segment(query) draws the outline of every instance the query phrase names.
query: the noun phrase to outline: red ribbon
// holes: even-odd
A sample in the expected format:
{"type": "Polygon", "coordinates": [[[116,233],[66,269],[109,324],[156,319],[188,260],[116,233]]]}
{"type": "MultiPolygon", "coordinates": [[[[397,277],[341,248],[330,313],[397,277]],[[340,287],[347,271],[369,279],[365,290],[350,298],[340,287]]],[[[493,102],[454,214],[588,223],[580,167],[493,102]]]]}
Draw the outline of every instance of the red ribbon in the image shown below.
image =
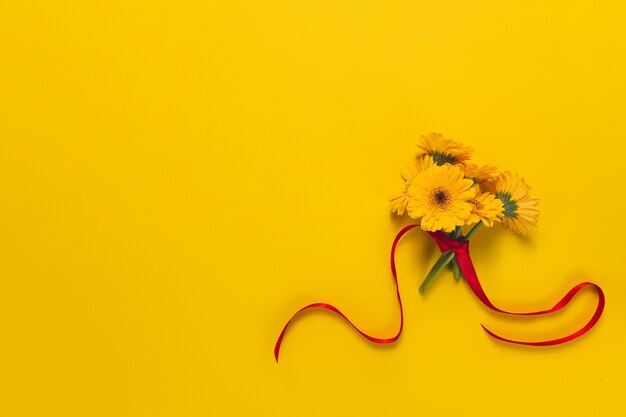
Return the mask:
{"type": "MultiPolygon", "coordinates": [[[[552,308],[533,312],[511,312],[503,310],[493,305],[486,295],[480,284],[469,254],[469,242],[455,240],[438,231],[439,232],[428,232],[435,241],[442,252],[453,250],[462,272],[469,286],[482,303],[491,309],[498,312],[513,315],[541,315],[558,311],[565,307],[580,290],[587,286],[591,286],[597,290],[599,298],[597,308],[589,322],[581,329],[567,336],[547,341],[529,342],[512,340],[500,336],[494,333],[481,324],[484,330],[491,336],[499,340],[522,345],[541,346],[555,345],[567,342],[580,337],[591,329],[599,319],[605,306],[605,298],[602,289],[594,283],[584,281],[573,288],[552,308]]],[[[278,337],[274,350],[276,361],[278,360],[282,340],[289,325],[300,312],[313,308],[320,308],[332,311],[343,318],[366,339],[378,344],[390,344],[398,340],[402,332],[404,321],[402,304],[399,289],[395,261],[395,250],[400,239],[410,230],[418,225],[409,225],[402,229],[394,239],[391,250],[391,270],[396,288],[396,292],[400,310],[400,326],[396,335],[390,338],[376,338],[365,333],[358,328],[338,309],[330,304],[322,303],[316,303],[310,304],[298,310],[286,324],[278,337]]]]}
{"type": "Polygon", "coordinates": [[[504,314],[530,316],[531,315],[542,315],[558,311],[565,307],[581,289],[589,285],[598,291],[598,305],[593,315],[587,324],[572,334],[560,338],[544,341],[532,342],[518,341],[505,338],[494,333],[482,325],[483,329],[491,336],[499,340],[511,343],[534,346],[547,346],[560,344],[573,340],[589,331],[596,323],[599,319],[603,311],[605,304],[605,297],[601,288],[596,284],[589,282],[584,282],[580,283],[574,287],[557,303],[552,308],[544,310],[531,312],[512,312],[503,310],[493,305],[486,295],[480,284],[479,280],[469,255],[469,242],[455,240],[438,231],[439,232],[428,232],[433,238],[442,252],[450,250],[454,251],[456,257],[460,268],[468,284],[474,293],[484,305],[493,310],[504,314]]]}

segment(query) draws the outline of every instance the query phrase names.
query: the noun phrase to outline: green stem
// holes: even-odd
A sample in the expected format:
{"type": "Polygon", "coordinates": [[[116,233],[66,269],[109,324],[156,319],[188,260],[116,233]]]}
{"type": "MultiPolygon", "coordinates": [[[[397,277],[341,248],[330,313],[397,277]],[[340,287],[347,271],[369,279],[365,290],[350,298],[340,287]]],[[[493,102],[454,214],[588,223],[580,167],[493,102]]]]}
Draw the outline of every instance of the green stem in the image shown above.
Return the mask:
{"type": "Polygon", "coordinates": [[[482,225],[482,221],[478,223],[469,231],[465,237],[466,240],[469,240],[473,235],[480,227],[482,225]]]}
{"type": "Polygon", "coordinates": [[[452,264],[452,268],[455,282],[456,281],[460,281],[459,280],[461,276],[461,272],[459,264],[455,256],[451,263],[452,264]]]}
{"type": "MultiPolygon", "coordinates": [[[[455,281],[459,281],[460,278],[466,279],[465,278],[460,268],[458,261],[455,256],[451,264],[454,277],[455,281]]],[[[467,234],[464,238],[464,240],[469,241],[470,239],[482,225],[482,221],[474,225],[467,234]]],[[[462,238],[459,235],[458,238],[462,238]]]]}
{"type": "Polygon", "coordinates": [[[433,280],[441,271],[454,257],[454,253],[455,252],[451,251],[444,252],[433,266],[422,283],[419,288],[420,293],[423,293],[433,280]]]}
{"type": "MultiPolygon", "coordinates": [[[[454,257],[451,262],[448,263],[448,269],[452,271],[455,279],[457,282],[460,276],[459,273],[458,264],[456,260],[456,257],[454,257]],[[455,268],[456,265],[456,270],[455,268]]],[[[449,233],[449,237],[456,240],[460,240],[463,236],[462,231],[462,226],[456,226],[455,230],[453,232],[449,233]]]]}

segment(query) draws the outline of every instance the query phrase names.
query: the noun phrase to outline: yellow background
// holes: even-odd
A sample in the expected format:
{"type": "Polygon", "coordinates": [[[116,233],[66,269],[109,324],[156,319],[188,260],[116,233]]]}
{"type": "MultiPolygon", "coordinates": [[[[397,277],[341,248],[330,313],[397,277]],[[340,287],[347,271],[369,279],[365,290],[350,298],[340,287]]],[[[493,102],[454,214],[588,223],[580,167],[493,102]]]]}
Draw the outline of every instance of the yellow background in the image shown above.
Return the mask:
{"type": "Polygon", "coordinates": [[[2,1],[0,13],[0,416],[414,415],[618,415],[623,406],[626,341],[626,286],[624,269],[624,137],[626,10],[623,2],[561,1],[158,1],[2,1]],[[526,240],[497,229],[480,231],[472,243],[474,261],[487,292],[498,306],[520,310],[549,307],[579,280],[594,280],[607,291],[607,310],[598,325],[586,336],[570,344],[546,349],[505,345],[489,338],[478,325],[484,323],[505,336],[534,340],[560,336],[581,326],[594,310],[596,295],[586,289],[566,311],[549,318],[521,319],[493,315],[446,271],[422,297],[416,290],[438,252],[423,232],[412,231],[399,247],[398,264],[406,314],[406,331],[395,346],[370,345],[339,319],[326,312],[310,312],[297,321],[285,337],[280,364],[273,362],[273,343],[284,323],[297,308],[312,301],[328,301],[340,307],[364,330],[383,338],[394,334],[400,321],[388,264],[390,241],[409,219],[390,216],[388,198],[401,187],[399,169],[415,155],[418,135],[435,130],[473,146],[480,161],[522,173],[541,199],[541,226],[526,240]]]}

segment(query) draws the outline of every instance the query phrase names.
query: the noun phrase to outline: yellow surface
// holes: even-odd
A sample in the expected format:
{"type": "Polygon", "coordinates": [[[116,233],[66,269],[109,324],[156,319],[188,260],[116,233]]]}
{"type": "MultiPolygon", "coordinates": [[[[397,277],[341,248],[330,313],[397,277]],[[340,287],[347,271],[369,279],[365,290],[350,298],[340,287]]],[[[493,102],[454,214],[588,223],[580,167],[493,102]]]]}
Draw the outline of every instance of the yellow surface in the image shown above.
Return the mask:
{"type": "Polygon", "coordinates": [[[623,406],[626,341],[626,283],[624,270],[624,124],[626,9],[622,1],[240,1],[1,2],[0,11],[0,416],[123,416],[322,415],[483,416],[618,415],[623,406]],[[273,343],[288,316],[305,303],[324,300],[340,307],[364,330],[382,337],[395,333],[399,319],[387,260],[392,237],[408,220],[391,217],[387,198],[400,188],[399,170],[414,154],[417,135],[435,130],[474,146],[479,160],[522,173],[541,198],[541,227],[526,241],[497,229],[480,231],[473,243],[473,257],[487,293],[502,307],[521,310],[549,307],[579,280],[594,280],[607,291],[607,308],[598,326],[577,342],[554,348],[524,348],[497,343],[481,331],[481,321],[505,336],[532,339],[560,336],[582,325],[594,310],[595,295],[585,290],[566,311],[550,318],[516,319],[490,313],[447,272],[421,297],[416,289],[436,256],[435,246],[421,231],[412,232],[399,247],[399,274],[406,307],[406,331],[395,346],[371,346],[340,320],[322,311],[304,315],[286,336],[279,365],[272,358],[273,343]]]}

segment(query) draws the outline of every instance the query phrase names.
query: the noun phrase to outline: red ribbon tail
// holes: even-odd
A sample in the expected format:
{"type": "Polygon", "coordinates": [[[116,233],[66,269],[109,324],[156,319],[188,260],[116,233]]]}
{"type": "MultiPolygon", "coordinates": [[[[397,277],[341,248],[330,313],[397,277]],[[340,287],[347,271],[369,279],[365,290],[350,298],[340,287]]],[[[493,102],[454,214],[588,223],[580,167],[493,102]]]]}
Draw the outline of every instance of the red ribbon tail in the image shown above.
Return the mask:
{"type": "MultiPolygon", "coordinates": [[[[550,346],[565,343],[573,340],[585,334],[596,324],[603,312],[605,305],[605,296],[601,288],[596,284],[589,282],[583,282],[574,287],[558,304],[552,309],[535,313],[545,314],[559,310],[569,303],[569,302],[578,291],[587,286],[591,286],[598,292],[598,303],[595,312],[587,323],[580,329],[564,337],[544,341],[530,342],[514,340],[502,337],[496,334],[481,324],[482,328],[493,338],[506,342],[516,344],[532,346],[550,346]]],[[[535,315],[531,313],[519,313],[523,315],[535,315]]]]}
{"type": "Polygon", "coordinates": [[[545,341],[531,342],[519,341],[506,338],[498,335],[481,325],[486,332],[492,337],[505,342],[523,345],[538,346],[547,346],[561,344],[575,339],[587,333],[598,321],[604,309],[605,303],[605,297],[601,288],[597,285],[591,282],[582,282],[574,287],[560,300],[551,308],[539,311],[527,312],[512,312],[501,309],[495,306],[488,298],[481,285],[469,254],[469,246],[468,242],[457,241],[439,232],[430,233],[442,251],[453,250],[456,256],[461,270],[466,280],[472,291],[483,304],[494,311],[506,314],[528,316],[549,314],[563,309],[575,296],[579,291],[588,286],[594,287],[598,294],[598,303],[595,312],[589,321],[580,329],[566,336],[559,338],[545,341]]]}
{"type": "Polygon", "coordinates": [[[377,338],[369,335],[359,329],[338,309],[330,304],[322,303],[314,303],[306,306],[297,311],[285,325],[280,334],[275,345],[274,351],[274,355],[277,362],[279,357],[280,349],[284,336],[288,327],[294,318],[302,311],[313,308],[320,308],[332,311],[340,316],[344,319],[360,334],[369,341],[379,344],[388,344],[393,343],[398,340],[402,332],[404,323],[402,302],[400,295],[395,262],[395,253],[397,245],[402,237],[410,230],[418,225],[409,225],[402,229],[396,236],[392,245],[390,258],[392,274],[396,288],[396,293],[400,311],[400,326],[396,335],[390,338],[377,338]]]}

